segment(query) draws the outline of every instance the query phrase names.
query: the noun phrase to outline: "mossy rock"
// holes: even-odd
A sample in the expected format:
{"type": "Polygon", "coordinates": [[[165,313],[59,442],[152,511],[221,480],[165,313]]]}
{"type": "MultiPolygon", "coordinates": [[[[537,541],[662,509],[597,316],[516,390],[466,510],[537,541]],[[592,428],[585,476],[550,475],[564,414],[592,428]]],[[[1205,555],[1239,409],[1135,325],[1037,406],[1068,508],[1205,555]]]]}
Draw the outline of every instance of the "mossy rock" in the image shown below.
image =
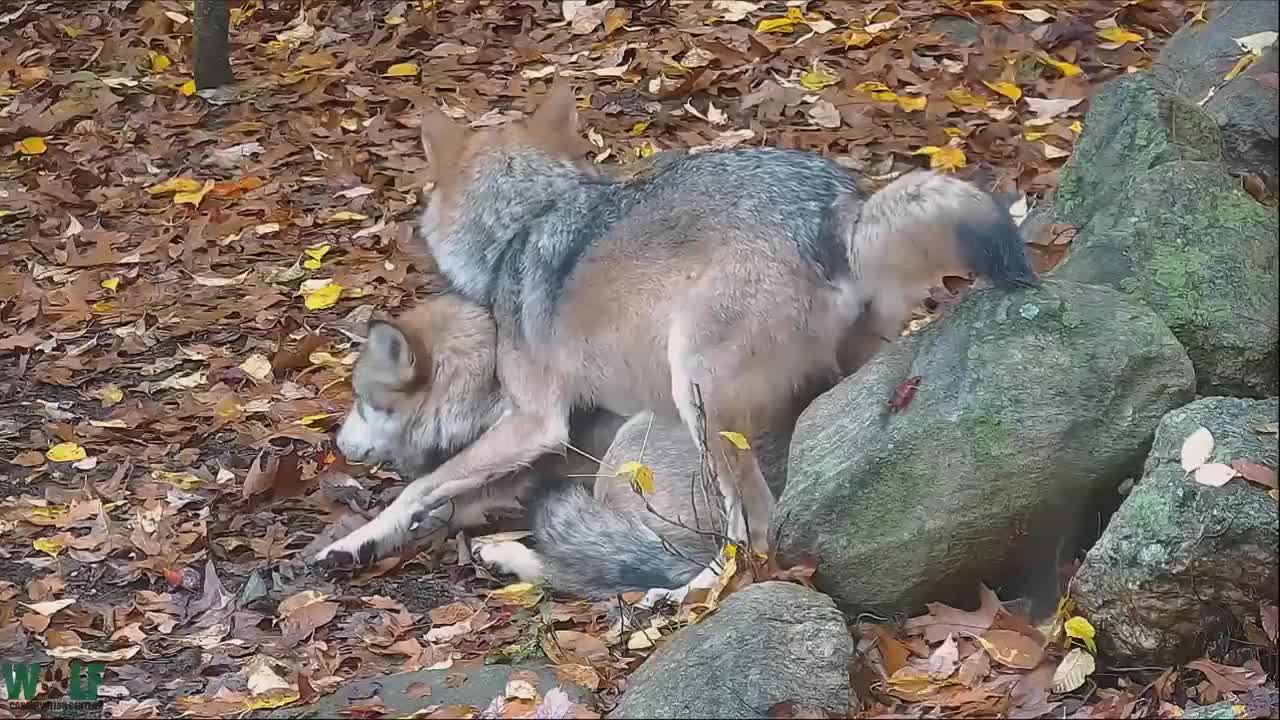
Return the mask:
{"type": "Polygon", "coordinates": [[[1179,663],[1203,653],[1205,642],[1230,629],[1235,620],[1257,619],[1259,603],[1275,605],[1280,589],[1280,521],[1276,503],[1262,487],[1238,478],[1219,488],[1197,484],[1181,467],[1181,444],[1200,427],[1208,428],[1216,443],[1211,462],[1228,463],[1242,458],[1276,469],[1278,399],[1255,400],[1215,397],[1202,399],[1168,413],[1159,424],[1143,475],[1087,556],[1074,580],[1072,588],[1081,613],[1094,624],[1102,651],[1123,664],[1158,665],[1179,663]]]}
{"type": "Polygon", "coordinates": [[[1280,259],[1277,216],[1236,187],[1220,163],[1174,161],[1134,174],[1127,186],[1106,204],[1098,207],[1078,233],[1070,256],[1051,273],[1056,278],[1112,286],[1147,304],[1161,316],[1188,351],[1196,371],[1199,393],[1262,397],[1277,393],[1277,317],[1280,298],[1277,270],[1280,259]]]}
{"type": "Polygon", "coordinates": [[[926,601],[973,599],[978,580],[996,581],[1034,567],[1053,567],[1053,558],[1037,555],[1044,548],[1054,553],[1060,540],[1097,521],[1086,510],[1099,495],[1119,499],[1114,490],[1127,478],[1137,477],[1160,416],[1193,398],[1194,374],[1186,352],[1155,313],[1110,288],[1047,280],[1042,286],[1013,291],[987,290],[974,293],[938,322],[882,351],[865,368],[813,402],[800,417],[792,440],[788,483],[773,517],[773,542],[784,561],[817,560],[816,584],[848,614],[870,609],[883,614],[919,610],[926,601]],[[892,414],[885,405],[903,381],[920,375],[920,386],[906,410],[892,414]]]}

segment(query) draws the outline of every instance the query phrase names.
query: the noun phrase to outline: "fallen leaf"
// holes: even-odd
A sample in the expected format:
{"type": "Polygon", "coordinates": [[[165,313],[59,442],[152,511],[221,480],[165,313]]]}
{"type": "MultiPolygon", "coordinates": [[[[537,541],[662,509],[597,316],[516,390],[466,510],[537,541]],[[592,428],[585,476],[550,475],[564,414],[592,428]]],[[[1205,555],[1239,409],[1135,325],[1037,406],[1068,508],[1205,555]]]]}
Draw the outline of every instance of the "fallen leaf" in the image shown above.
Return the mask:
{"type": "Polygon", "coordinates": [[[979,584],[980,607],[974,611],[960,610],[941,603],[927,603],[929,614],[909,619],[906,624],[907,629],[924,631],[926,641],[931,644],[942,642],[949,634],[972,635],[980,634],[990,628],[998,612],[1003,608],[997,595],[983,584],[979,584]]]}
{"type": "Polygon", "coordinates": [[[1187,473],[1193,472],[1211,458],[1215,445],[1214,439],[1208,428],[1200,427],[1185,439],[1181,447],[1180,455],[1181,467],[1187,473]]]}
{"type": "Polygon", "coordinates": [[[1235,469],[1228,465],[1220,463],[1207,463],[1195,469],[1194,478],[1197,483],[1211,487],[1221,487],[1238,475],[1235,469]]]}
{"type": "Polygon", "coordinates": [[[1059,664],[1054,672],[1051,689],[1056,693],[1066,693],[1074,691],[1083,685],[1087,677],[1095,671],[1095,660],[1093,655],[1078,647],[1072,649],[1059,664]]]}
{"type": "Polygon", "coordinates": [[[1054,118],[1082,102],[1081,98],[1070,98],[1048,99],[1025,97],[1024,101],[1032,112],[1039,118],[1054,118]]]}
{"type": "Polygon", "coordinates": [[[52,616],[61,610],[71,606],[77,602],[76,598],[62,598],[64,599],[39,602],[30,604],[26,603],[20,603],[24,606],[44,616],[52,616]]]}
{"type": "Polygon", "coordinates": [[[985,652],[973,652],[963,661],[957,674],[957,680],[966,687],[973,688],[978,687],[986,677],[990,674],[991,666],[990,656],[985,652]]]}
{"type": "Polygon", "coordinates": [[[335,305],[340,298],[344,288],[334,283],[330,282],[308,293],[304,294],[304,305],[309,310],[319,310],[326,309],[335,305]]]}
{"type": "Polygon", "coordinates": [[[513,605],[527,608],[536,606],[541,600],[543,596],[542,592],[532,583],[520,582],[505,586],[490,593],[489,598],[503,605],[513,605]]]}
{"type": "Polygon", "coordinates": [[[191,192],[176,192],[173,197],[173,202],[175,205],[182,204],[189,204],[198,207],[204,198],[214,187],[216,183],[212,180],[207,180],[198,190],[191,192]]]}
{"type": "Polygon", "coordinates": [[[1237,474],[1247,480],[1268,488],[1275,488],[1279,487],[1276,470],[1243,458],[1238,458],[1232,461],[1231,466],[1237,474]]]}
{"type": "Polygon", "coordinates": [[[180,177],[176,177],[146,188],[147,192],[154,195],[183,192],[187,193],[199,191],[203,187],[202,183],[193,179],[180,177]]]}
{"type": "Polygon", "coordinates": [[[37,155],[44,154],[47,149],[46,141],[44,137],[36,136],[29,136],[16,143],[17,150],[22,154],[27,155],[37,155]]]}
{"type": "Polygon", "coordinates": [[[954,634],[949,634],[946,640],[933,651],[929,658],[929,677],[936,681],[946,680],[954,673],[959,662],[959,652],[957,642],[954,634]]]}
{"type": "Polygon", "coordinates": [[[1142,43],[1145,39],[1140,35],[1120,27],[1111,27],[1097,31],[1097,35],[1103,39],[1118,45],[1123,45],[1127,43],[1142,43]]]}
{"type": "Polygon", "coordinates": [[[1188,669],[1201,671],[1218,692],[1228,693],[1247,692],[1266,683],[1267,676],[1256,660],[1250,660],[1242,667],[1223,665],[1206,658],[1202,658],[1186,663],[1188,669]]]}
{"type": "Polygon", "coordinates": [[[1022,90],[1016,85],[1012,83],[1003,81],[993,82],[983,81],[986,86],[999,94],[1008,98],[1016,102],[1022,98],[1022,90]]]}
{"type": "Polygon", "coordinates": [[[553,667],[556,676],[561,682],[572,683],[593,691],[599,690],[601,679],[598,673],[590,666],[567,663],[553,667]]]}
{"type": "Polygon", "coordinates": [[[1094,639],[1096,632],[1094,628],[1088,620],[1079,616],[1073,616],[1065,622],[1063,627],[1066,634],[1069,638],[1079,639],[1084,643],[1091,653],[1096,653],[1097,651],[1094,639]]]}
{"type": "Polygon", "coordinates": [[[1262,605],[1260,608],[1260,619],[1263,630],[1273,644],[1277,642],[1278,629],[1280,631],[1280,608],[1275,605],[1262,605]]]}
{"type": "Polygon", "coordinates": [[[1245,52],[1261,56],[1264,51],[1277,43],[1277,40],[1280,36],[1276,31],[1263,31],[1238,38],[1233,38],[1240,48],[1245,52]]]}
{"type": "Polygon", "coordinates": [[[1013,630],[989,630],[975,638],[995,661],[1012,668],[1029,670],[1035,668],[1040,662],[1043,656],[1043,648],[1033,639],[1013,630]]]}
{"type": "Polygon", "coordinates": [[[272,366],[270,360],[264,355],[257,353],[252,354],[243,362],[239,366],[248,376],[258,381],[265,381],[270,379],[272,375],[272,366]]]}
{"type": "Polygon", "coordinates": [[[935,146],[926,146],[916,150],[913,154],[929,155],[931,168],[952,171],[965,167],[967,159],[963,150],[958,147],[948,146],[941,147],[935,146]]]}
{"type": "Polygon", "coordinates": [[[356,211],[339,211],[329,216],[325,221],[327,223],[348,222],[355,221],[362,221],[368,219],[367,215],[357,212],[356,211]]]}
{"type": "Polygon", "coordinates": [[[390,65],[384,75],[391,77],[406,77],[417,76],[420,71],[418,65],[412,62],[406,62],[390,65]]]}
{"type": "Polygon", "coordinates": [[[730,431],[722,431],[717,434],[723,437],[735,446],[739,450],[749,450],[750,446],[745,436],[741,433],[730,431]]]}
{"type": "Polygon", "coordinates": [[[62,442],[53,446],[44,454],[50,461],[57,462],[72,462],[85,459],[87,454],[83,448],[74,442],[62,442]]]}

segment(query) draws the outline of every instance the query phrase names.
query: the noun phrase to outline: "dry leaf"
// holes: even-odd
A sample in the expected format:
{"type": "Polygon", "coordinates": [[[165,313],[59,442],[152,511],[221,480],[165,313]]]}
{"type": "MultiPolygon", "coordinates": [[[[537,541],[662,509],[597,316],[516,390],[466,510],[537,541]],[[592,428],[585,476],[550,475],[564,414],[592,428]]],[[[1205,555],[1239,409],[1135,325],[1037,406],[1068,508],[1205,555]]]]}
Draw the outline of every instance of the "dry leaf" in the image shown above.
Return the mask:
{"type": "Polygon", "coordinates": [[[1194,478],[1197,483],[1212,487],[1221,487],[1238,475],[1231,466],[1220,463],[1207,463],[1195,469],[1194,478]]]}
{"type": "Polygon", "coordinates": [[[1064,693],[1071,692],[1082,686],[1088,676],[1092,674],[1095,669],[1095,659],[1091,654],[1078,647],[1072,649],[1061,661],[1054,673],[1051,687],[1054,693],[1064,693]]]}
{"type": "Polygon", "coordinates": [[[956,639],[953,634],[949,634],[946,640],[933,651],[929,658],[929,676],[932,680],[939,681],[947,679],[955,672],[959,659],[959,652],[956,639]]]}
{"type": "Polygon", "coordinates": [[[1280,487],[1280,483],[1278,483],[1276,470],[1243,458],[1238,458],[1232,461],[1231,466],[1240,476],[1247,480],[1268,488],[1275,488],[1280,487]]]}
{"type": "Polygon", "coordinates": [[[976,638],[993,659],[1003,665],[1019,669],[1033,669],[1039,664],[1043,656],[1043,649],[1037,641],[1013,630],[989,630],[976,638]]]}
{"type": "Polygon", "coordinates": [[[1200,427],[1184,440],[1180,455],[1182,469],[1189,474],[1208,461],[1212,456],[1215,445],[1214,439],[1208,428],[1200,427]]]}

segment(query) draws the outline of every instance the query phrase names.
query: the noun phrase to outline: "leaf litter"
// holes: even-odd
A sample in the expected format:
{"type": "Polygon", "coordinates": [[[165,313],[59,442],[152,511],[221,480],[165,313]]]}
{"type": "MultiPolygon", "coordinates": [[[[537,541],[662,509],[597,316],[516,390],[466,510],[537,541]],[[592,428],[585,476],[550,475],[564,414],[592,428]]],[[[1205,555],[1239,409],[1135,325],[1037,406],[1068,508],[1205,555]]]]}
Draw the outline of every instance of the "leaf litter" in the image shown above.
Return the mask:
{"type": "MultiPolygon", "coordinates": [[[[249,0],[232,9],[231,44],[238,85],[197,93],[190,63],[191,7],[175,0],[81,6],[36,1],[13,8],[0,21],[0,120],[8,149],[0,176],[0,431],[0,569],[0,639],[44,646],[51,658],[107,661],[107,716],[224,716],[309,702],[354,680],[426,667],[453,671],[544,655],[561,681],[592,692],[597,709],[571,703],[558,689],[514,682],[486,708],[431,705],[429,685],[414,688],[426,718],[453,715],[593,717],[611,706],[626,675],[681,625],[707,617],[726,597],[759,578],[813,585],[814,564],[778,568],[774,558],[733,556],[713,589],[692,593],[681,608],[623,627],[613,604],[577,601],[487,576],[447,542],[442,553],[388,559],[344,584],[312,576],[299,563],[334,523],[351,527],[378,507],[395,474],[346,464],[329,435],[350,403],[349,377],[364,324],[374,311],[393,312],[444,286],[411,242],[420,189],[433,178],[418,143],[418,114],[432,106],[479,125],[504,123],[541,94],[557,71],[584,83],[583,129],[603,163],[625,163],[657,152],[761,143],[820,152],[883,182],[910,167],[931,166],[1027,201],[1053,189],[1097,83],[1149,64],[1152,51],[1195,10],[1180,3],[900,2],[500,2],[303,5],[249,0]],[[974,22],[978,40],[962,43],[933,26],[956,16],[974,22]]],[[[897,708],[908,695],[957,712],[1047,707],[1052,676],[1018,685],[1018,667],[1061,656],[1061,646],[1035,639],[984,587],[979,611],[937,605],[901,628],[865,627],[890,694],[871,694],[897,708]]],[[[1228,467],[1251,482],[1274,485],[1274,471],[1237,458],[1228,467]]],[[[354,702],[350,716],[374,716],[382,705],[377,696],[354,702]]],[[[1031,243],[1043,270],[1064,251],[1031,243]]],[[[627,472],[641,490],[652,490],[646,466],[627,472]]],[[[1242,687],[1255,676],[1214,670],[1242,687]]],[[[1274,637],[1273,605],[1261,620],[1274,637]]]]}

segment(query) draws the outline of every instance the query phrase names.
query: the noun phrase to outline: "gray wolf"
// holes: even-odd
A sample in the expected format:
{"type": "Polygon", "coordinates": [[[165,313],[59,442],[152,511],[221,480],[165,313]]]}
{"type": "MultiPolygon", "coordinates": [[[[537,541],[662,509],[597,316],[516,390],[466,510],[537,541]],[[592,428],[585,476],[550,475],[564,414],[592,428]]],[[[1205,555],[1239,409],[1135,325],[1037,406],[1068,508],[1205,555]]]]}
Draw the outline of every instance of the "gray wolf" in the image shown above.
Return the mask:
{"type": "MultiPolygon", "coordinates": [[[[657,419],[647,411],[625,421],[608,412],[577,415],[571,422],[574,448],[563,458],[555,453],[432,512],[420,529],[422,535],[446,529],[467,529],[487,524],[494,513],[527,513],[536,550],[515,541],[472,544],[472,555],[483,564],[531,582],[545,578],[557,590],[581,597],[606,597],[633,590],[647,590],[646,605],[664,598],[679,599],[714,562],[725,521],[703,480],[702,459],[682,423],[657,419]],[[644,463],[653,473],[653,491],[643,497],[616,470],[632,461],[644,463]]],[[[482,308],[458,296],[446,294],[426,298],[394,319],[373,320],[353,374],[354,403],[338,434],[338,446],[350,461],[392,464],[406,476],[428,472],[499,422],[507,402],[495,378],[496,337],[493,320],[482,308]]],[[[785,452],[790,433],[790,427],[761,438],[765,450],[760,453],[764,475],[779,485],[785,480],[785,452]]]]}
{"type": "MultiPolygon", "coordinates": [[[[371,320],[366,340],[353,371],[354,402],[339,431],[336,443],[347,459],[362,463],[388,463],[409,478],[430,472],[498,422],[507,410],[495,374],[496,331],[491,315],[482,308],[456,295],[442,294],[422,300],[396,318],[371,320]]],[[[421,537],[441,530],[466,529],[488,524],[495,515],[524,512],[524,501],[538,480],[593,475],[599,466],[595,459],[604,454],[624,419],[605,411],[574,413],[572,443],[580,452],[548,455],[502,481],[454,498],[454,502],[436,509],[429,521],[411,529],[421,537]]]]}
{"type": "Polygon", "coordinates": [[[625,179],[602,176],[582,157],[573,90],[559,81],[527,122],[474,132],[432,112],[422,122],[424,147],[436,178],[421,218],[421,237],[453,291],[490,311],[497,325],[497,379],[509,401],[502,417],[462,451],[411,483],[378,517],[319,551],[313,561],[330,566],[365,564],[396,549],[432,508],[485,486],[546,454],[564,451],[573,408],[600,408],[626,417],[645,410],[683,423],[702,453],[709,456],[729,520],[728,536],[764,552],[773,500],[753,453],[738,450],[718,434],[729,430],[751,437],[792,411],[801,390],[837,375],[845,346],[865,334],[885,336],[897,331],[909,308],[939,275],[974,273],[1001,285],[1034,282],[1016,226],[992,196],[960,180],[929,172],[909,173],[867,197],[848,170],[816,154],[761,148],[678,155],[625,179]]]}

